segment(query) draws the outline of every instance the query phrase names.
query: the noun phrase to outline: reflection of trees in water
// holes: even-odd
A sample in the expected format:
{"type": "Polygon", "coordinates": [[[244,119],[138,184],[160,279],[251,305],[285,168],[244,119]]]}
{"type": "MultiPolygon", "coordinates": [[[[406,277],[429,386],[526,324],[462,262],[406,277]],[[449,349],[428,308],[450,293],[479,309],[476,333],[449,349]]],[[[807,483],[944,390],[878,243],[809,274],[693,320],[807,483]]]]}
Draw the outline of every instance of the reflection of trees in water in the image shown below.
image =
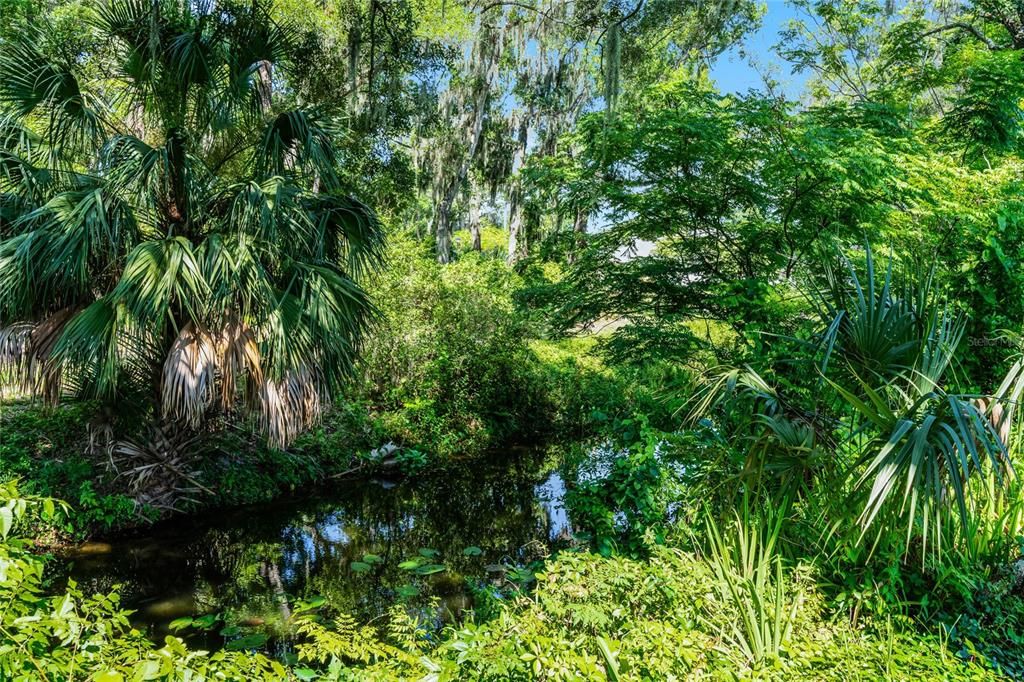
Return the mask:
{"type": "Polygon", "coordinates": [[[368,619],[380,615],[394,600],[394,589],[410,581],[411,575],[397,566],[423,548],[437,549],[448,573],[413,579],[422,585],[424,594],[457,595],[464,589],[462,576],[485,577],[484,565],[504,560],[527,561],[544,552],[550,525],[536,491],[544,462],[530,453],[516,453],[509,461],[468,464],[447,472],[386,488],[374,483],[343,484],[326,496],[299,502],[240,510],[203,525],[183,524],[142,543],[115,545],[115,554],[89,568],[92,576],[130,584],[125,600],[137,604],[186,590],[193,592],[196,611],[228,611],[234,620],[265,623],[272,631],[289,619],[295,600],[320,594],[334,607],[368,619]],[[350,565],[367,554],[379,555],[383,562],[367,573],[352,573],[350,565]],[[472,544],[485,550],[481,557],[464,557],[463,550],[472,544]]]}

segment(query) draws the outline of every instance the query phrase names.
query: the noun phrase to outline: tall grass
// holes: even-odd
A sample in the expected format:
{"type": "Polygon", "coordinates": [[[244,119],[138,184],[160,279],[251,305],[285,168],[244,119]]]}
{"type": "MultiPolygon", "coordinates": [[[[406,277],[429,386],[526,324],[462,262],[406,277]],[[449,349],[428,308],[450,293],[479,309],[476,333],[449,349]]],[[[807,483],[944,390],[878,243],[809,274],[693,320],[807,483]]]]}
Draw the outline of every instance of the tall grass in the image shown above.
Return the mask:
{"type": "Polygon", "coordinates": [[[752,514],[745,503],[741,513],[734,514],[734,523],[724,529],[708,514],[705,524],[707,547],[706,562],[714,574],[717,596],[734,614],[724,622],[717,625],[723,637],[740,651],[752,667],[757,667],[768,661],[776,659],[792,632],[793,624],[803,599],[802,593],[789,594],[790,586],[783,577],[782,560],[776,550],[783,522],[783,514],[773,514],[774,518],[762,519],[752,514]]]}

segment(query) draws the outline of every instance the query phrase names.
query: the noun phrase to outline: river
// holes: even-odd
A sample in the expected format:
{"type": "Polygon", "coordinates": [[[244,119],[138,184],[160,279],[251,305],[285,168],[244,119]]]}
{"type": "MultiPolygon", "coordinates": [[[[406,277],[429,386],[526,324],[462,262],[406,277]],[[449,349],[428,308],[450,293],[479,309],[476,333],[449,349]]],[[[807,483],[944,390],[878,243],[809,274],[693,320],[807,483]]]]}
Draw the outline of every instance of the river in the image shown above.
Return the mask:
{"type": "Polygon", "coordinates": [[[425,476],[338,482],[287,500],[171,520],[132,535],[84,543],[69,555],[64,574],[78,582],[87,594],[118,588],[124,606],[134,610],[133,623],[157,641],[191,618],[194,624],[179,631],[195,644],[211,648],[268,637],[271,642],[286,641],[293,615],[311,606],[349,614],[364,622],[380,619],[397,601],[418,610],[428,619],[453,620],[483,594],[500,598],[516,585],[531,581],[530,567],[572,537],[564,500],[565,486],[560,474],[538,456],[508,452],[425,476]]]}

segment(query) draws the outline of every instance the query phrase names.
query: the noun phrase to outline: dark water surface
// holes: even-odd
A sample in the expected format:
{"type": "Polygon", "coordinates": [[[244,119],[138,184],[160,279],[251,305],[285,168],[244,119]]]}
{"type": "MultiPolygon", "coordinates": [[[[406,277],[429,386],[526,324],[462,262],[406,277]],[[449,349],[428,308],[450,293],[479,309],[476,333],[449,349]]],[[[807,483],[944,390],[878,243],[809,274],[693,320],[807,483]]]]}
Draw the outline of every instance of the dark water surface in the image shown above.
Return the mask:
{"type": "Polygon", "coordinates": [[[299,608],[323,598],[332,609],[347,612],[364,621],[380,617],[397,601],[427,607],[434,596],[440,601],[432,611],[440,620],[453,617],[473,604],[469,583],[483,588],[522,579],[514,569],[542,557],[571,534],[562,498],[566,489],[560,476],[533,457],[507,452],[488,460],[455,468],[453,472],[399,481],[379,480],[334,483],[302,498],[165,522],[140,535],[84,544],[68,558],[67,573],[88,593],[108,591],[118,584],[124,606],[136,610],[134,622],[156,639],[162,639],[173,619],[218,614],[203,643],[215,647],[241,632],[259,631],[274,637],[286,635],[288,619],[299,608]]]}

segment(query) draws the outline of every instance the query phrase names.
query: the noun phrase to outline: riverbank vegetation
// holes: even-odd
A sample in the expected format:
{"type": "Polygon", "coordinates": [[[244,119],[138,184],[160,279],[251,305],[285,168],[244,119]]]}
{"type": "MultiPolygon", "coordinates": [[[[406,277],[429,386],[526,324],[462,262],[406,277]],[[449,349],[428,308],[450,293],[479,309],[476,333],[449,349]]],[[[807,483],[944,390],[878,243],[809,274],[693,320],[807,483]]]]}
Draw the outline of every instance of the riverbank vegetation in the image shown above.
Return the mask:
{"type": "Polygon", "coordinates": [[[305,680],[1018,679],[1024,676],[1024,508],[1019,401],[1024,390],[1023,164],[1024,14],[1014,2],[803,2],[763,8],[752,2],[408,2],[404,0],[236,2],[0,0],[0,678],[16,680],[305,680]],[[209,530],[191,556],[201,584],[184,603],[147,605],[145,580],[75,579],[91,552],[117,552],[113,539],[208,518],[348,489],[353,507],[328,500],[297,509],[285,530],[209,530]],[[786,72],[751,68],[743,88],[730,85],[740,59],[775,60],[786,72]],[[776,21],[777,46],[750,56],[760,25],[776,21]]]}

